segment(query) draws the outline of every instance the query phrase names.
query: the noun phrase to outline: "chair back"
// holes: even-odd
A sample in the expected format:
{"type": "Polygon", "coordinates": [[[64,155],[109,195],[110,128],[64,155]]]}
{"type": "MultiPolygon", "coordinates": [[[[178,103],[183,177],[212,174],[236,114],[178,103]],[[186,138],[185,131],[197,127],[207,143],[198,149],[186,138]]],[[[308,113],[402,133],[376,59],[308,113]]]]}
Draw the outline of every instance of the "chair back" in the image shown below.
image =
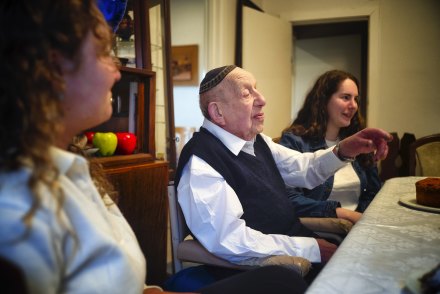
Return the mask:
{"type": "Polygon", "coordinates": [[[169,213],[170,217],[171,244],[172,249],[173,265],[173,269],[175,273],[182,269],[182,263],[177,257],[177,250],[180,244],[190,233],[185,221],[183,214],[177,200],[174,182],[171,181],[168,186],[169,213]]]}
{"type": "Polygon", "coordinates": [[[392,132],[393,140],[390,142],[388,142],[388,146],[389,150],[386,158],[380,162],[380,178],[382,183],[391,178],[397,177],[399,174],[397,163],[397,160],[399,156],[400,140],[396,132],[392,132]]]}
{"type": "Polygon", "coordinates": [[[171,242],[172,247],[173,269],[174,273],[176,273],[183,269],[183,261],[199,264],[203,264],[234,269],[247,270],[253,266],[239,265],[233,264],[212,254],[201,245],[198,241],[192,238],[186,238],[190,235],[190,231],[186,224],[185,218],[178,202],[174,182],[170,182],[168,186],[169,212],[170,216],[171,242]]]}
{"type": "Polygon", "coordinates": [[[414,134],[405,132],[402,137],[400,141],[400,146],[399,155],[401,160],[401,164],[399,168],[399,176],[401,177],[410,176],[409,172],[410,168],[409,167],[409,159],[410,145],[414,142],[415,142],[416,138],[414,134]]]}
{"type": "Polygon", "coordinates": [[[418,139],[410,145],[409,158],[409,176],[440,176],[440,133],[432,135],[426,136],[418,139]]]}
{"type": "MultiPolygon", "coordinates": [[[[310,261],[301,257],[283,255],[275,256],[270,256],[259,258],[253,258],[240,264],[234,264],[211,253],[196,240],[191,238],[186,238],[190,233],[184,218],[183,213],[177,200],[177,194],[175,189],[174,182],[170,182],[168,188],[169,209],[171,230],[171,238],[173,265],[173,273],[176,273],[183,269],[183,261],[188,262],[232,269],[247,270],[261,266],[274,265],[281,265],[289,268],[304,276],[308,273],[311,267],[310,261]]],[[[339,227],[338,232],[342,229],[339,227]]],[[[348,228],[342,228],[346,230],[348,228]]]]}

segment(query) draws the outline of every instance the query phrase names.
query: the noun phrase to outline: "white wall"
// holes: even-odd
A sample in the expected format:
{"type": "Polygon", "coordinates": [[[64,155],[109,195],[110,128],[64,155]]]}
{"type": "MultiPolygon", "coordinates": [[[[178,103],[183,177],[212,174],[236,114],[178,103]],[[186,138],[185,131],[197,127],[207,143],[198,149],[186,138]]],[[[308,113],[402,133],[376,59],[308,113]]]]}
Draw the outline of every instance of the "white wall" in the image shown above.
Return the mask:
{"type": "MultiPolygon", "coordinates": [[[[204,70],[206,67],[206,39],[205,4],[205,0],[170,0],[171,34],[172,46],[179,45],[190,45],[197,44],[199,53],[199,84],[205,73],[204,70]]],[[[198,86],[174,86],[173,94],[174,98],[175,126],[199,127],[202,123],[203,119],[199,106],[198,86]]]]}
{"type": "MultiPolygon", "coordinates": [[[[199,44],[199,84],[207,71],[216,67],[234,63],[235,41],[235,18],[236,4],[235,0],[170,0],[171,12],[171,33],[172,45],[182,45],[199,44]]],[[[201,126],[203,119],[199,106],[198,86],[174,86],[174,100],[175,126],[194,127],[198,128],[201,126]]]]}
{"type": "MultiPolygon", "coordinates": [[[[369,126],[381,127],[389,131],[396,131],[400,136],[405,132],[412,132],[418,137],[440,132],[440,91],[436,88],[440,83],[440,1],[436,0],[340,0],[336,1],[320,0],[260,0],[255,2],[266,12],[297,24],[323,22],[331,20],[350,20],[354,18],[365,17],[369,19],[369,37],[368,92],[369,96],[368,117],[369,126]]],[[[234,43],[229,40],[223,43],[215,38],[224,38],[228,33],[232,39],[236,29],[232,20],[235,15],[231,9],[228,17],[223,9],[217,11],[223,16],[215,20],[219,27],[224,27],[220,34],[214,34],[203,38],[203,16],[197,17],[197,13],[202,14],[202,5],[195,5],[204,0],[171,0],[172,43],[176,45],[197,43],[203,46],[205,39],[210,39],[218,46],[209,49],[210,54],[207,63],[214,65],[230,63],[234,43]]],[[[202,118],[193,119],[200,113],[198,106],[198,96],[195,89],[190,93],[174,93],[176,112],[183,112],[190,115],[191,125],[202,118]]],[[[205,0],[212,4],[233,7],[230,0],[205,0]]],[[[210,11],[210,22],[215,16],[215,11],[210,11]]],[[[176,124],[190,125],[180,120],[176,120],[176,124]]],[[[204,68],[203,59],[199,67],[204,68]]],[[[199,48],[201,53],[207,48],[199,48]]]]}
{"type": "Polygon", "coordinates": [[[440,0],[341,0],[337,1],[317,0],[304,1],[300,0],[263,0],[262,8],[268,13],[278,15],[283,19],[296,23],[312,23],[354,18],[364,16],[369,18],[369,56],[368,91],[369,95],[368,116],[369,126],[381,127],[389,131],[396,131],[400,136],[405,132],[413,133],[418,137],[440,132],[440,93],[436,87],[440,82],[440,0]]]}
{"type": "Polygon", "coordinates": [[[232,64],[234,64],[235,58],[235,46],[236,14],[236,0],[206,0],[207,6],[207,29],[206,33],[207,37],[207,44],[208,48],[207,53],[207,69],[212,69],[221,66],[232,64]]]}
{"type": "Polygon", "coordinates": [[[329,70],[336,69],[344,70],[351,73],[359,79],[361,72],[361,40],[359,35],[342,36],[319,38],[296,40],[294,44],[293,87],[292,120],[296,117],[304,102],[306,94],[308,93],[316,80],[321,74],[329,70]]]}
{"type": "Polygon", "coordinates": [[[440,1],[432,0],[413,1],[409,0],[388,0],[380,2],[381,25],[381,48],[380,93],[377,103],[380,110],[376,123],[390,130],[396,130],[401,134],[405,131],[413,133],[418,137],[435,133],[440,133],[440,93],[439,89],[440,81],[440,1]]]}

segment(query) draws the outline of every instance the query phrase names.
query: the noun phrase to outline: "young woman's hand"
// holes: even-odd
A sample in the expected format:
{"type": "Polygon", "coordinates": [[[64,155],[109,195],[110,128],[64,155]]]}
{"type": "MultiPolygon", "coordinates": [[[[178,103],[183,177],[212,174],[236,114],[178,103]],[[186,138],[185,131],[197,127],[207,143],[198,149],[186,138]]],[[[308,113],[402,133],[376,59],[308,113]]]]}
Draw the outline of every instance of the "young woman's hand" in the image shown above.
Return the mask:
{"type": "Polygon", "coordinates": [[[336,214],[338,218],[345,219],[353,223],[354,224],[362,217],[362,213],[343,208],[336,208],[336,214]]]}

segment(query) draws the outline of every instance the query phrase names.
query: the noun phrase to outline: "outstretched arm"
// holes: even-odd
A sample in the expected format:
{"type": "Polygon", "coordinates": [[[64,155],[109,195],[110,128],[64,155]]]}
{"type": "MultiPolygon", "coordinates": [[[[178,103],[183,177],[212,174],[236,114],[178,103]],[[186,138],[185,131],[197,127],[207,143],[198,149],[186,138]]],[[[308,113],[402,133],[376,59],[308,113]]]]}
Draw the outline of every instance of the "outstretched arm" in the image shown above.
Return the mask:
{"type": "MultiPolygon", "coordinates": [[[[388,147],[387,143],[392,140],[392,136],[387,132],[383,130],[374,128],[366,128],[362,130],[351,136],[346,138],[339,143],[339,154],[345,157],[355,157],[360,154],[365,153],[374,153],[374,160],[377,161],[386,158],[388,151],[388,147]]],[[[337,156],[336,150],[334,151],[337,156]]]]}
{"type": "Polygon", "coordinates": [[[293,237],[277,234],[264,234],[247,226],[245,222],[241,217],[244,213],[240,202],[234,191],[216,171],[200,158],[193,156],[185,168],[178,186],[178,201],[181,207],[187,224],[192,233],[208,251],[231,262],[240,264],[248,259],[277,255],[301,256],[313,262],[320,262],[320,254],[317,242],[314,238],[298,237],[293,237]]]}

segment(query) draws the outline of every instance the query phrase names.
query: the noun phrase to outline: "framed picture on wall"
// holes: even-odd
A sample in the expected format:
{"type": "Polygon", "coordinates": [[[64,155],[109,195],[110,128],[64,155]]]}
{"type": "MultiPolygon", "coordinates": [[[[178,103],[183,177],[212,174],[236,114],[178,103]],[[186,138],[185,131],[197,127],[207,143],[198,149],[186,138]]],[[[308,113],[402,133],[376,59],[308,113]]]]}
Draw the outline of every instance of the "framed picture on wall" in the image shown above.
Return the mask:
{"type": "Polygon", "coordinates": [[[171,67],[173,82],[174,85],[193,86],[198,86],[198,45],[186,45],[182,46],[172,46],[171,67]]]}

